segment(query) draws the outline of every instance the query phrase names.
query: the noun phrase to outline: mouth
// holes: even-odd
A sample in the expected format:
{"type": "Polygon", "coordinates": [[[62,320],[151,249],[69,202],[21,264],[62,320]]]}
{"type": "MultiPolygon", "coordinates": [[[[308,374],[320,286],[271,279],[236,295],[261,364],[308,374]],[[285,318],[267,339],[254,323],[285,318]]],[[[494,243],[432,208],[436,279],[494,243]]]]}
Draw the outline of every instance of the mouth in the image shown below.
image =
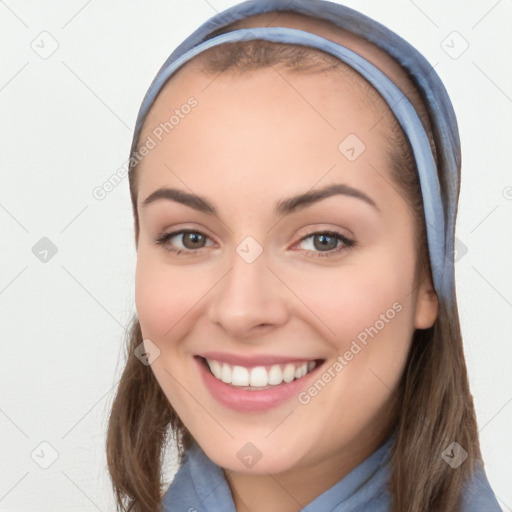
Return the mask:
{"type": "Polygon", "coordinates": [[[246,391],[261,391],[282,386],[303,378],[323,363],[326,359],[315,359],[289,362],[276,364],[244,366],[231,364],[226,362],[200,356],[195,356],[214,378],[233,388],[246,391]]]}

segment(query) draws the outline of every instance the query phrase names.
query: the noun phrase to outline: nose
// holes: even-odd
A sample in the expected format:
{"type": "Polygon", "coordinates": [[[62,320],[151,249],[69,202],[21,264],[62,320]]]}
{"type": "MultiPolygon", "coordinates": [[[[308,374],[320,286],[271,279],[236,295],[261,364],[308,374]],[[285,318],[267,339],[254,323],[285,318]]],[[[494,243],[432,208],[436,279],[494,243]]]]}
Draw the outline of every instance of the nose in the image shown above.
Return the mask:
{"type": "Polygon", "coordinates": [[[248,263],[236,253],[233,255],[231,268],[212,291],[212,298],[209,309],[209,315],[210,321],[222,329],[226,335],[237,340],[249,341],[254,338],[278,328],[287,322],[289,314],[287,303],[290,299],[289,292],[276,275],[276,272],[267,267],[268,261],[264,251],[254,262],[248,263]]]}

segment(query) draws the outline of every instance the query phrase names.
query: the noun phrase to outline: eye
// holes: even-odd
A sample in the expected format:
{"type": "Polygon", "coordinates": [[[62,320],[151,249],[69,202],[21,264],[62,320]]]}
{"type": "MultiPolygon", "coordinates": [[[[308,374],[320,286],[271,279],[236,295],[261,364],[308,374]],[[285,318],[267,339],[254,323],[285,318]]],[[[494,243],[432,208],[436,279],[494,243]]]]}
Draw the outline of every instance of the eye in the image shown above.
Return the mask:
{"type": "Polygon", "coordinates": [[[313,257],[327,257],[336,255],[345,250],[348,250],[356,245],[355,241],[336,231],[318,231],[310,234],[302,238],[299,243],[302,243],[310,239],[312,239],[305,244],[307,252],[311,252],[313,257]]]}
{"type": "Polygon", "coordinates": [[[193,253],[197,250],[203,248],[208,237],[199,231],[185,230],[182,230],[164,234],[155,240],[155,243],[162,245],[165,250],[178,254],[185,252],[191,252],[193,253]],[[173,239],[179,240],[181,238],[182,247],[176,248],[173,239]]]}
{"type": "MultiPolygon", "coordinates": [[[[307,246],[306,251],[314,257],[326,257],[333,256],[356,245],[355,241],[336,231],[319,231],[310,234],[302,238],[298,244],[311,240],[305,244],[307,246]]],[[[182,230],[169,233],[165,233],[153,241],[157,244],[162,245],[165,250],[177,254],[188,253],[188,255],[196,254],[196,252],[210,244],[205,243],[210,238],[198,231],[188,230],[182,230]],[[176,247],[176,242],[181,240],[181,247],[176,247]]]]}

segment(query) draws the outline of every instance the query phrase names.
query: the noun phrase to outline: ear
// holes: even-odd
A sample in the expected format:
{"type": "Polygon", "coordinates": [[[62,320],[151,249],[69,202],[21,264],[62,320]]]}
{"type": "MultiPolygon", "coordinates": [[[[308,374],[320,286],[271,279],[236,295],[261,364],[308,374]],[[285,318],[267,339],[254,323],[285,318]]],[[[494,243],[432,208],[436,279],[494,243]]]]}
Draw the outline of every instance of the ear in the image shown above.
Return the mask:
{"type": "Polygon", "coordinates": [[[414,325],[416,329],[426,329],[432,327],[437,316],[439,305],[437,295],[433,287],[430,277],[428,277],[423,279],[418,288],[417,293],[417,300],[414,321],[414,325]]]}

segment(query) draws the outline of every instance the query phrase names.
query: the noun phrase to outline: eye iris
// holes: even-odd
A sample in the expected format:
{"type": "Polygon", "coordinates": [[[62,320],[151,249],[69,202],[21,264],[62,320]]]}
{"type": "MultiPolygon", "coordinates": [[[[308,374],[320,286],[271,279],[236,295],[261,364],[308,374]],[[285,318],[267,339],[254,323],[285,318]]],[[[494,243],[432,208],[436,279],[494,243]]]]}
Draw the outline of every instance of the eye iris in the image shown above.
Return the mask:
{"type": "Polygon", "coordinates": [[[202,247],[201,243],[202,241],[204,245],[204,236],[199,233],[193,232],[187,232],[182,235],[183,237],[183,243],[186,248],[191,249],[195,249],[200,248],[202,247]],[[199,241],[199,247],[194,244],[198,243],[199,241]],[[192,242],[190,246],[189,244],[190,240],[192,242]]]}
{"type": "Polygon", "coordinates": [[[336,237],[323,234],[319,234],[321,235],[315,235],[314,239],[314,243],[315,249],[327,249],[327,250],[336,248],[338,239],[336,237]],[[321,244],[317,244],[317,240],[322,240],[321,244]],[[332,242],[330,245],[328,241],[325,240],[329,240],[332,242]]]}

